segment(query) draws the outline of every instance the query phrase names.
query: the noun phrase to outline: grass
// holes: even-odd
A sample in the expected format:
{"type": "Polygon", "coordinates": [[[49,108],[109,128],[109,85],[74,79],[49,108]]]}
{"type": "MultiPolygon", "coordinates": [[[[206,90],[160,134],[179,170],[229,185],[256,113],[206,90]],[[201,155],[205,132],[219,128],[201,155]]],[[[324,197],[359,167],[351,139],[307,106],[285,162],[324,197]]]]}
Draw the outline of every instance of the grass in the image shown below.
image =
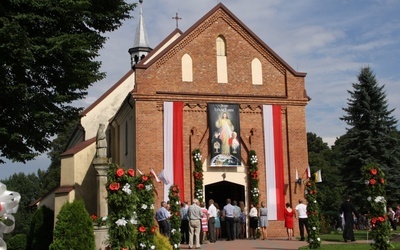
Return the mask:
{"type": "MultiPolygon", "coordinates": [[[[322,242],[320,250],[335,250],[339,249],[350,250],[363,250],[370,249],[370,243],[360,243],[359,241],[365,242],[366,240],[370,241],[371,237],[370,232],[366,230],[359,230],[354,232],[355,236],[356,242],[349,243],[345,243],[343,240],[342,232],[332,232],[329,234],[321,234],[320,237],[323,242],[322,242]]],[[[390,243],[395,247],[390,249],[400,250],[400,241],[394,241],[390,243]]],[[[395,235],[400,233],[400,231],[393,231],[392,234],[395,235]]],[[[298,249],[309,249],[307,246],[298,249]]]]}

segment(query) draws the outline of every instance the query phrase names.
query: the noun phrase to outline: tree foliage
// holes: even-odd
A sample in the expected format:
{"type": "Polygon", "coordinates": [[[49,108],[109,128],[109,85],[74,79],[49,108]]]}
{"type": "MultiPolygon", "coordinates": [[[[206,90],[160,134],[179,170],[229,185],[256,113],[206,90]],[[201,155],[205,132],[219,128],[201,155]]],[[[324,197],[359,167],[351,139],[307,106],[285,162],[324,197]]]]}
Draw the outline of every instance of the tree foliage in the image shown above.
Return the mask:
{"type": "Polygon", "coordinates": [[[16,222],[15,228],[10,234],[6,234],[6,236],[13,236],[19,234],[25,234],[29,231],[30,225],[31,220],[35,211],[35,208],[29,206],[32,202],[36,200],[38,196],[38,190],[40,190],[40,183],[36,175],[34,174],[25,175],[24,173],[19,173],[11,176],[7,179],[1,181],[7,186],[7,190],[11,190],[19,193],[21,196],[17,213],[14,215],[16,222]]]}
{"type": "Polygon", "coordinates": [[[118,28],[124,19],[129,18],[129,13],[136,5],[127,3],[122,0],[109,1],[105,0],[84,0],[78,1],[68,0],[62,1],[40,0],[21,1],[13,0],[2,0],[0,4],[0,95],[1,102],[0,107],[0,162],[4,163],[5,158],[15,161],[23,162],[33,159],[36,155],[47,151],[51,144],[51,137],[59,132],[67,122],[75,117],[80,109],[73,106],[72,102],[83,98],[87,93],[88,87],[105,77],[105,73],[98,72],[102,63],[95,60],[106,39],[104,32],[112,31],[118,28]]]}
{"type": "Polygon", "coordinates": [[[27,239],[26,250],[39,250],[48,249],[53,240],[54,211],[49,208],[45,206],[41,206],[35,213],[33,217],[31,222],[30,229],[27,239]]]}
{"type": "Polygon", "coordinates": [[[76,200],[70,204],[69,202],[63,205],[57,217],[57,221],[55,226],[54,235],[54,240],[49,249],[54,250],[74,249],[91,250],[95,250],[95,243],[93,225],[92,220],[87,211],[82,200],[76,200]]]}
{"type": "Polygon", "coordinates": [[[383,89],[384,85],[379,87],[375,76],[370,67],[363,67],[358,76],[358,82],[352,84],[353,90],[347,92],[351,95],[347,103],[347,107],[342,109],[347,113],[340,119],[346,122],[349,127],[346,133],[338,146],[340,152],[341,164],[341,174],[343,183],[346,188],[345,193],[353,196],[355,203],[361,206],[366,205],[360,191],[365,188],[362,180],[361,167],[372,162],[377,162],[385,173],[390,173],[387,177],[386,194],[387,192],[389,204],[400,200],[400,191],[398,188],[397,181],[400,177],[399,158],[399,151],[396,127],[397,120],[392,115],[393,110],[389,110],[385,94],[383,89]]]}
{"type": "Polygon", "coordinates": [[[46,171],[38,170],[38,176],[41,185],[41,189],[39,193],[39,197],[43,196],[53,189],[60,185],[61,169],[61,159],[60,155],[65,152],[70,136],[75,128],[78,121],[77,116],[76,119],[72,120],[65,124],[63,129],[51,143],[51,150],[48,154],[51,161],[49,166],[46,171]]]}
{"type": "Polygon", "coordinates": [[[316,184],[318,188],[318,196],[316,196],[322,216],[327,219],[332,220],[336,220],[339,218],[338,207],[340,207],[341,199],[341,195],[343,188],[339,185],[340,181],[339,171],[335,162],[332,151],[329,147],[328,144],[323,142],[322,138],[313,133],[307,133],[308,153],[309,163],[312,174],[321,169],[323,181],[316,184]]]}

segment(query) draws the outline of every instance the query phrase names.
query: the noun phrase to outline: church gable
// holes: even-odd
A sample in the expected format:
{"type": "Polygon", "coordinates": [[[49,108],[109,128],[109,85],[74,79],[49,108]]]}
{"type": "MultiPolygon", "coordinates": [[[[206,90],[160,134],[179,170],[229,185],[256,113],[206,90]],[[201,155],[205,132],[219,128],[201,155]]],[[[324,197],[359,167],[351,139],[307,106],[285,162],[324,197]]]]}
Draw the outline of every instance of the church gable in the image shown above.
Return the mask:
{"type": "Polygon", "coordinates": [[[250,95],[263,98],[287,98],[289,79],[301,78],[299,89],[304,89],[304,79],[305,74],[296,72],[288,65],[238,19],[222,4],[218,5],[201,19],[172,44],[145,66],[137,69],[138,92],[146,91],[155,92],[160,94],[189,93],[196,91],[198,95],[212,95],[217,92],[222,92],[226,94],[238,97],[242,96],[246,98],[250,95]],[[142,69],[147,73],[141,74],[142,69]],[[295,77],[288,79],[288,75],[295,77]],[[142,83],[144,88],[139,88],[142,83]]]}

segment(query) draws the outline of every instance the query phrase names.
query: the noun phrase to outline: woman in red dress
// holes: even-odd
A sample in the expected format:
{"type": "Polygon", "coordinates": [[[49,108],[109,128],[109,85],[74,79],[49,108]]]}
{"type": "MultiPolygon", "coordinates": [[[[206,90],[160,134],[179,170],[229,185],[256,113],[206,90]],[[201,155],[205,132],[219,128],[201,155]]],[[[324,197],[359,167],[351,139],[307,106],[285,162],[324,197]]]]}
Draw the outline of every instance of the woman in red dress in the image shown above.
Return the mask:
{"type": "Polygon", "coordinates": [[[290,203],[286,203],[286,207],[284,212],[285,222],[285,226],[287,231],[288,239],[288,240],[292,240],[293,234],[293,218],[295,215],[294,211],[291,207],[290,203]]]}

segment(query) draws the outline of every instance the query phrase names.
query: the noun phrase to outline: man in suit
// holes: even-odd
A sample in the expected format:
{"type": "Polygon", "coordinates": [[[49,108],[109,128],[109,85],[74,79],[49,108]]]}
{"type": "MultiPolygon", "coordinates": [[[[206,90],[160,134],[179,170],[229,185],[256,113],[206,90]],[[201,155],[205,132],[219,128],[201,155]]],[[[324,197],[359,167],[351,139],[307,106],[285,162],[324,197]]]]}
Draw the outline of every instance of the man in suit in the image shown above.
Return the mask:
{"type": "Polygon", "coordinates": [[[343,214],[344,224],[343,237],[345,242],[350,241],[355,241],[354,232],[353,233],[354,222],[354,218],[353,213],[355,214],[357,218],[359,217],[357,212],[352,203],[351,202],[351,196],[348,196],[341,206],[341,213],[343,214]]]}

